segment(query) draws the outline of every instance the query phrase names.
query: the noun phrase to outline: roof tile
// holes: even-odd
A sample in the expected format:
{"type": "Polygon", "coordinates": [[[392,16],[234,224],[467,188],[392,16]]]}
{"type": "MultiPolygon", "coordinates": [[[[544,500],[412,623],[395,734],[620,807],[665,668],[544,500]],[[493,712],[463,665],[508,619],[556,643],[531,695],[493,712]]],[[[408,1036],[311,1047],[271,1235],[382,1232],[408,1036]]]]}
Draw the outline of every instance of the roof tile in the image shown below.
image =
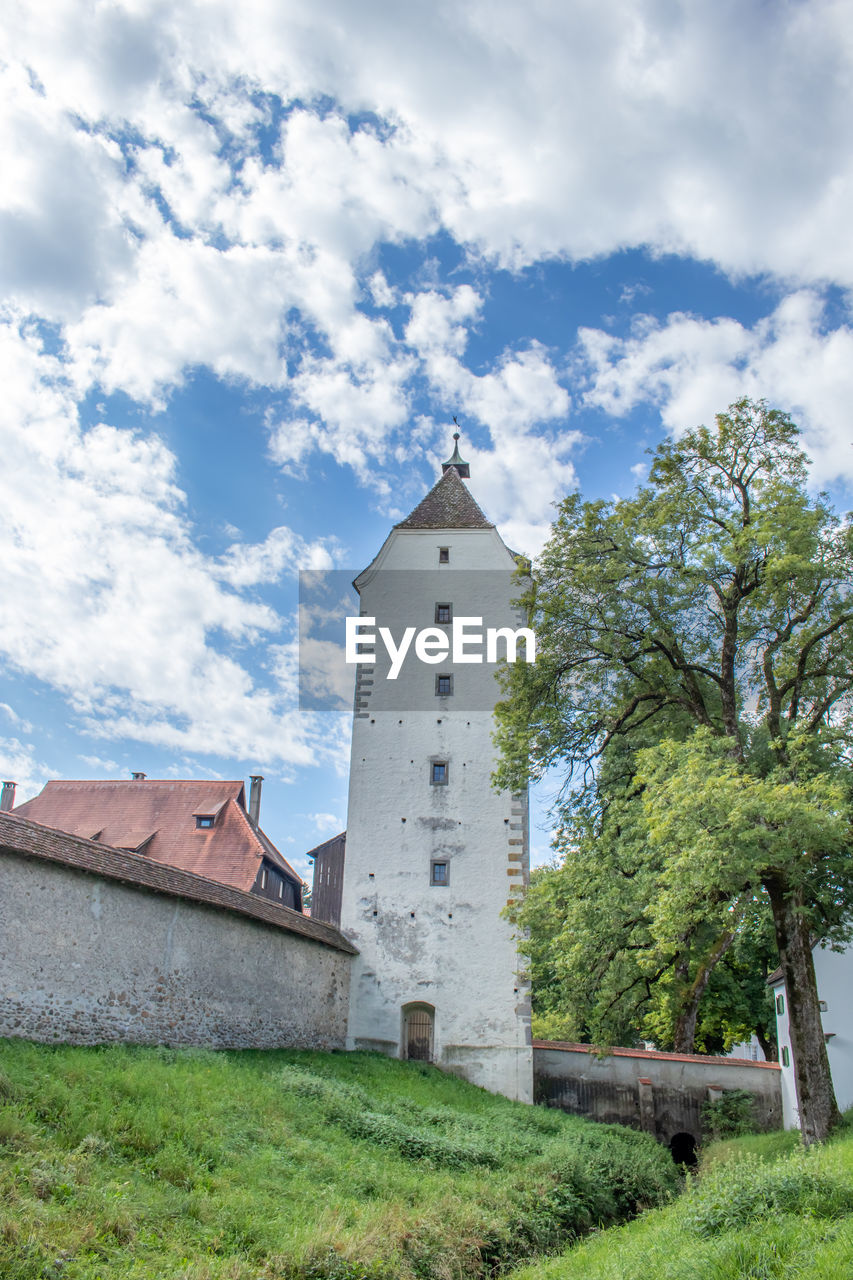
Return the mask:
{"type": "Polygon", "coordinates": [[[249,892],[254,885],[263,854],[297,884],[302,880],[266,836],[253,824],[246,811],[244,787],[242,781],[146,780],[127,781],[105,780],[95,781],[67,780],[49,781],[38,796],[16,807],[14,815],[84,838],[94,838],[114,848],[143,849],[146,857],[249,892]],[[194,815],[216,813],[215,826],[198,830],[194,815]]]}
{"type": "Polygon", "coordinates": [[[493,528],[463,482],[455,468],[451,467],[442,476],[436,484],[406,519],[395,525],[397,529],[493,528]]]}

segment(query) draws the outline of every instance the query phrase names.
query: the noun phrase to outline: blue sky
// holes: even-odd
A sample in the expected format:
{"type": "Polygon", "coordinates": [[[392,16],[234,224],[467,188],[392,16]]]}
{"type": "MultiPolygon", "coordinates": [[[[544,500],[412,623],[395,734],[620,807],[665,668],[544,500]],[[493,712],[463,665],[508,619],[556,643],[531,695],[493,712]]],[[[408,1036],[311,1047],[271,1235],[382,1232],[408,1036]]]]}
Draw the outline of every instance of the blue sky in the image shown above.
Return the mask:
{"type": "MultiPolygon", "coordinates": [[[[6,7],[0,58],[2,467],[0,471],[0,771],[27,799],[50,777],[266,776],[262,824],[301,871],[301,853],[345,824],[347,719],[297,712],[296,575],[299,567],[360,569],[436,478],[458,415],[474,494],[511,546],[534,554],[546,536],[553,503],[577,486],[586,496],[625,495],[643,478],[648,448],[749,393],[790,411],[803,428],[815,480],[846,510],[853,486],[853,235],[853,14],[841,3],[546,2],[362,3],[87,3],[34,0],[6,7]]],[[[547,856],[548,831],[536,830],[534,856],[547,856]]]]}

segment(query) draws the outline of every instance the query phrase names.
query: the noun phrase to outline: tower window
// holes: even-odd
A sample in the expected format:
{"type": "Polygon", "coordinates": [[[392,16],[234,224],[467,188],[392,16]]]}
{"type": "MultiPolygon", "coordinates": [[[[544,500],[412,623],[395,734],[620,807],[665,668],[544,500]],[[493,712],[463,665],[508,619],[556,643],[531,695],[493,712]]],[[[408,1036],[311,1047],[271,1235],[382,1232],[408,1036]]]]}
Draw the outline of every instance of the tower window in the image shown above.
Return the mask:
{"type": "Polygon", "coordinates": [[[436,603],[435,610],[435,623],[447,624],[452,622],[452,603],[436,603]]]}
{"type": "Polygon", "coordinates": [[[452,674],[437,674],[435,682],[435,692],[436,696],[448,696],[453,694],[453,678],[452,674]]]}
{"type": "Polygon", "coordinates": [[[449,863],[445,860],[432,860],[430,864],[430,884],[438,886],[445,886],[449,884],[449,863]]]}
{"type": "Polygon", "coordinates": [[[446,547],[439,547],[439,563],[449,563],[450,557],[450,548],[445,546],[446,547]]]}
{"type": "Polygon", "coordinates": [[[432,785],[446,785],[448,781],[448,766],[447,762],[441,761],[432,761],[430,767],[430,780],[432,785]]]}
{"type": "Polygon", "coordinates": [[[784,997],[781,995],[777,995],[776,1000],[776,1012],[780,1015],[784,1014],[785,1008],[784,1001],[784,997]]]}
{"type": "Polygon", "coordinates": [[[783,1046],[781,1050],[781,1062],[783,1067],[790,1067],[790,1055],[788,1046],[783,1046]]]}

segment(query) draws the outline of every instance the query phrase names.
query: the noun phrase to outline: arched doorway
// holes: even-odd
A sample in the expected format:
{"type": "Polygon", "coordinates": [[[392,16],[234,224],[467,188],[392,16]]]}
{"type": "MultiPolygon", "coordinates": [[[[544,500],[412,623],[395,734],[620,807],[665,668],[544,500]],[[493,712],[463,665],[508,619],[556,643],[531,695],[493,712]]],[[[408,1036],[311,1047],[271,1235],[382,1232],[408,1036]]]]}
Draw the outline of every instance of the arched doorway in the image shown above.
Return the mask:
{"type": "Polygon", "coordinates": [[[404,1006],[403,1010],[404,1018],[403,1055],[406,1059],[420,1061],[432,1061],[434,1036],[434,1007],[425,1003],[417,1003],[404,1006]]]}
{"type": "Polygon", "coordinates": [[[698,1161],[696,1150],[696,1141],[692,1134],[685,1132],[679,1132],[674,1135],[669,1144],[673,1160],[678,1164],[685,1166],[693,1167],[697,1165],[698,1161]]]}

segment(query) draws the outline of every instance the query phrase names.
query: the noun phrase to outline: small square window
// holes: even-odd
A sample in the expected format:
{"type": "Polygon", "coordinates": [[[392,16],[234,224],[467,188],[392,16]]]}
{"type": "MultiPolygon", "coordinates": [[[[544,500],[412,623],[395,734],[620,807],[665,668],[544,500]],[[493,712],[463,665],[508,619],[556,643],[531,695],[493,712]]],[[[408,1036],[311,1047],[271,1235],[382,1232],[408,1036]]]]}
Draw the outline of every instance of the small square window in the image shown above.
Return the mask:
{"type": "Polygon", "coordinates": [[[784,1014],[785,1008],[784,996],[780,995],[777,995],[776,1000],[776,1012],[780,1015],[784,1014]]]}
{"type": "Polygon", "coordinates": [[[446,547],[439,547],[439,563],[449,563],[450,557],[450,548],[445,546],[446,547]]]}
{"type": "Polygon", "coordinates": [[[790,1067],[790,1055],[788,1046],[783,1046],[781,1050],[781,1062],[783,1067],[790,1067]]]}
{"type": "Polygon", "coordinates": [[[448,780],[448,767],[447,762],[432,761],[430,771],[430,780],[433,785],[446,785],[448,780]]]}
{"type": "Polygon", "coordinates": [[[453,678],[452,674],[437,674],[435,682],[435,692],[436,696],[449,696],[453,694],[453,678]]]}
{"type": "Polygon", "coordinates": [[[449,865],[447,861],[441,860],[432,860],[431,865],[430,884],[438,886],[446,886],[449,882],[449,865]]]}
{"type": "Polygon", "coordinates": [[[441,624],[447,624],[452,622],[452,603],[436,603],[435,610],[435,622],[441,624]]]}
{"type": "Polygon", "coordinates": [[[196,815],[196,829],[203,829],[212,828],[214,825],[214,815],[196,815]]]}

